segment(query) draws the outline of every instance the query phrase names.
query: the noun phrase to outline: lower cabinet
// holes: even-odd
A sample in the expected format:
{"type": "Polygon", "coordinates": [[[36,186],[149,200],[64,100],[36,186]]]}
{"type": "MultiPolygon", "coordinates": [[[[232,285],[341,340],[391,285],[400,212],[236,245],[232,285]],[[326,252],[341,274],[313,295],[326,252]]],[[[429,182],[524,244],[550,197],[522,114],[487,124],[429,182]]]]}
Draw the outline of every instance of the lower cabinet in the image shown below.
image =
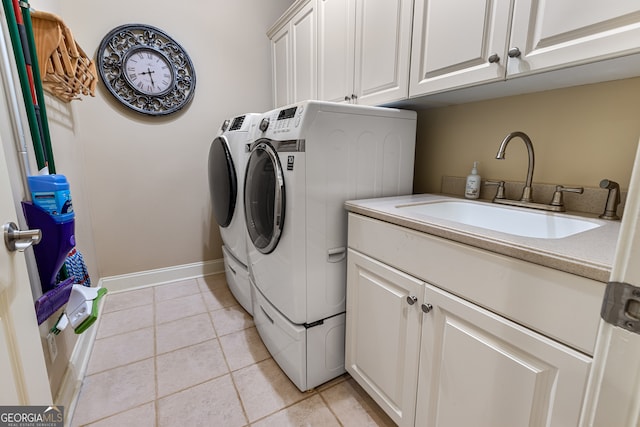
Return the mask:
{"type": "Polygon", "coordinates": [[[424,294],[425,287],[423,282],[350,249],[348,255],[345,365],[347,370],[353,377],[399,426],[414,426],[415,414],[422,315],[419,306],[424,294]],[[412,302],[411,306],[407,301],[407,296],[412,302]]]}
{"type": "Polygon", "coordinates": [[[591,364],[590,357],[461,298],[418,279],[350,248],[348,258],[346,341],[346,369],[399,426],[477,427],[550,426],[578,426],[584,394],[591,364]]]}

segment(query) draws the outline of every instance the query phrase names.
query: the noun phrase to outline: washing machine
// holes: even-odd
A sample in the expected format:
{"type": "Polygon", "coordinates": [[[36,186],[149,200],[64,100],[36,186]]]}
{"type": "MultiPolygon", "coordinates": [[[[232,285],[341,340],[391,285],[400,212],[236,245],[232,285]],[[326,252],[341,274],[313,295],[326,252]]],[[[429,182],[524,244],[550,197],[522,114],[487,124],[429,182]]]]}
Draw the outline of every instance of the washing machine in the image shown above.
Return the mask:
{"type": "Polygon", "coordinates": [[[412,194],[416,123],[416,113],[412,111],[314,101],[306,101],[265,113],[258,125],[246,168],[244,202],[244,211],[249,239],[247,249],[255,323],[261,338],[278,364],[301,391],[310,389],[344,373],[344,341],[347,235],[347,214],[344,208],[345,200],[407,194],[412,194]]]}
{"type": "Polygon", "coordinates": [[[211,144],[208,163],[210,192],[215,220],[218,223],[223,244],[222,248],[227,282],[231,292],[239,303],[249,314],[253,314],[249,279],[247,265],[247,242],[245,220],[243,209],[243,194],[245,169],[248,153],[251,132],[254,121],[259,118],[259,114],[250,113],[238,116],[224,122],[218,134],[211,144]]]}

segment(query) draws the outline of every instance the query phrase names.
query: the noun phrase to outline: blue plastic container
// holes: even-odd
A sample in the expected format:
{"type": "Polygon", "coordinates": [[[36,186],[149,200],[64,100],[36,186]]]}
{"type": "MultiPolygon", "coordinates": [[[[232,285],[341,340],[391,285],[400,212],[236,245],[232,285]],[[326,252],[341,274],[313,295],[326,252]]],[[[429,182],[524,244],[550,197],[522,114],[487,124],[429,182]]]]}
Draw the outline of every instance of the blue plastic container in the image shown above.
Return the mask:
{"type": "Polygon", "coordinates": [[[49,175],[40,175],[27,177],[31,193],[33,204],[37,206],[51,215],[55,222],[59,223],[68,221],[74,218],[74,214],[71,195],[69,185],[65,176],[58,174],[53,174],[49,175]]]}

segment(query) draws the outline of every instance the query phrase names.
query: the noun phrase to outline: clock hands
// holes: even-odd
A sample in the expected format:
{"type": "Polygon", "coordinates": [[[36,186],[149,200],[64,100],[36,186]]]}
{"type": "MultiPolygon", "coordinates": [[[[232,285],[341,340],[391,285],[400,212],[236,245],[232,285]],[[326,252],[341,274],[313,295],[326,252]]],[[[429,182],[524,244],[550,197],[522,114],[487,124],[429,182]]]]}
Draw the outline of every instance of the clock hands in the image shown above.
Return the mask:
{"type": "Polygon", "coordinates": [[[155,70],[151,71],[149,67],[147,71],[148,72],[142,72],[138,74],[143,75],[149,74],[147,75],[149,75],[152,87],[155,87],[155,84],[153,79],[152,74],[155,73],[155,70]]]}

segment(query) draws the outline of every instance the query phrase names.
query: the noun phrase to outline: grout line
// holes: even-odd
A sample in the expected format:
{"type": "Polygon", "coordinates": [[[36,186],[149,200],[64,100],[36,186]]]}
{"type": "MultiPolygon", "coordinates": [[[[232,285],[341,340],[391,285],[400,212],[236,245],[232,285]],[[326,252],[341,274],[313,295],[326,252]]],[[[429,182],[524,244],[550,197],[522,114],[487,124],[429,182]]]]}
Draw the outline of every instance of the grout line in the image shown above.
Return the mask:
{"type": "Polygon", "coordinates": [[[155,295],[155,288],[153,288],[152,309],[152,314],[154,333],[154,399],[154,405],[155,425],[159,426],[160,424],[159,403],[158,378],[157,347],[157,332],[156,311],[157,311],[155,295]]]}
{"type": "Polygon", "coordinates": [[[326,406],[330,412],[335,418],[340,426],[344,427],[344,425],[341,420],[327,400],[325,398],[323,394],[323,392],[327,391],[341,383],[343,382],[341,381],[323,390],[323,391],[318,393],[323,402],[326,406]]]}

